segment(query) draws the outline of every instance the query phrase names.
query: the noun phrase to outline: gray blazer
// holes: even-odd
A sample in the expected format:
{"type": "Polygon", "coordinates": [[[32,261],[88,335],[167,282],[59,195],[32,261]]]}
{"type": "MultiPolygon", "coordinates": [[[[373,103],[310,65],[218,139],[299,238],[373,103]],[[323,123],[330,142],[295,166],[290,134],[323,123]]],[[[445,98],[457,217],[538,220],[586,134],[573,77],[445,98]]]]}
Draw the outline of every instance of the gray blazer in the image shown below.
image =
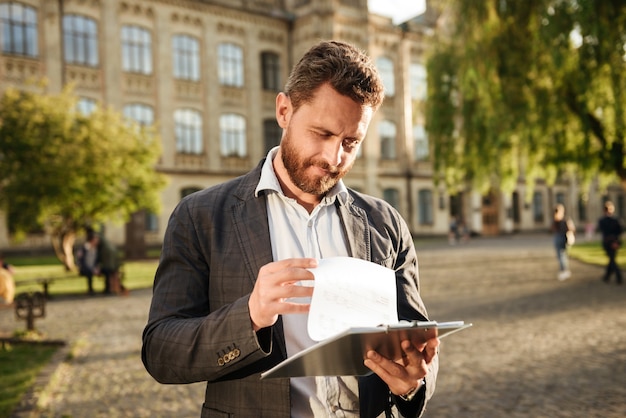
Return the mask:
{"type": "MultiPolygon", "coordinates": [[[[148,322],[143,333],[142,359],[148,372],[160,383],[179,384],[207,381],[202,417],[290,417],[290,392],[289,379],[274,379],[260,380],[259,375],[287,357],[281,319],[272,327],[254,333],[248,309],[248,300],[260,268],[273,261],[265,196],[253,196],[261,174],[262,161],[255,169],[243,176],[188,196],[181,201],[172,214],[166,232],[159,266],[156,273],[148,322]]],[[[398,310],[400,319],[426,319],[426,310],[420,297],[417,259],[411,235],[405,223],[394,209],[384,201],[349,190],[350,198],[346,204],[336,203],[348,241],[351,256],[371,261],[396,270],[398,293],[398,310]]],[[[435,357],[424,390],[410,402],[404,402],[391,394],[385,384],[375,374],[358,379],[361,417],[374,417],[397,408],[403,416],[419,416],[434,391],[438,365],[435,357]]]]}

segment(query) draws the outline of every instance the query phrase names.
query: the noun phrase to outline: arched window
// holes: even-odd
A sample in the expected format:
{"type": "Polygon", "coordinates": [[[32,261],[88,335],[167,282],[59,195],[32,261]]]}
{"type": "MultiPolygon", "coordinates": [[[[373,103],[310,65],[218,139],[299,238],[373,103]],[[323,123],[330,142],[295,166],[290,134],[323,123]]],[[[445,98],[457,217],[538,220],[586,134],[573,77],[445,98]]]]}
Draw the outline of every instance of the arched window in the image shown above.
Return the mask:
{"type": "Polygon", "coordinates": [[[394,65],[392,60],[386,57],[379,57],[377,60],[376,65],[383,82],[385,91],[385,95],[390,97],[395,95],[395,84],[394,65]]]}
{"type": "Polygon", "coordinates": [[[246,145],[246,121],[242,116],[235,114],[225,114],[220,117],[220,133],[221,155],[226,157],[233,156],[243,157],[247,154],[246,145]]]}
{"type": "Polygon", "coordinates": [[[220,84],[229,86],[240,87],[244,86],[243,55],[243,51],[241,47],[231,43],[223,43],[218,46],[218,75],[220,84]]]}
{"type": "Polygon", "coordinates": [[[2,52],[12,54],[34,57],[38,57],[38,29],[37,12],[35,8],[17,3],[13,2],[0,3],[0,40],[2,43],[2,52]]]}
{"type": "Polygon", "coordinates": [[[399,210],[400,200],[399,193],[398,189],[392,188],[387,188],[383,190],[383,199],[393,206],[396,210],[399,210]]]}
{"type": "Polygon", "coordinates": [[[271,91],[281,91],[280,80],[280,60],[279,55],[273,52],[261,52],[262,80],[263,89],[271,91]]]}
{"type": "Polygon", "coordinates": [[[433,224],[433,192],[429,189],[422,189],[418,191],[418,219],[420,225],[429,225],[433,224]]]}
{"type": "Polygon", "coordinates": [[[419,63],[412,63],[410,66],[410,80],[411,98],[414,100],[425,101],[427,98],[427,75],[425,66],[419,63]]]}
{"type": "Polygon", "coordinates": [[[125,117],[138,123],[143,126],[150,126],[154,124],[154,112],[151,106],[146,105],[139,103],[127,104],[129,105],[124,106],[123,113],[125,117]]]}
{"type": "Polygon", "coordinates": [[[200,49],[198,40],[188,35],[173,35],[172,40],[173,72],[174,78],[193,81],[200,81],[200,57],[199,53],[200,49]]]}
{"type": "Polygon", "coordinates": [[[175,127],[176,147],[177,152],[191,154],[199,154],[203,152],[202,133],[202,119],[199,111],[189,109],[180,109],[175,111],[174,116],[175,127]]]}
{"type": "Polygon", "coordinates": [[[429,146],[428,137],[423,125],[419,124],[413,126],[414,149],[415,155],[415,160],[424,160],[428,159],[429,155],[429,146]]]}
{"type": "Polygon", "coordinates": [[[70,14],[63,17],[63,37],[64,57],[66,62],[71,64],[95,67],[98,66],[99,61],[98,56],[98,32],[96,20],[80,15],[70,14]]]}
{"type": "Polygon", "coordinates": [[[124,71],[138,73],[147,75],[152,74],[152,56],[151,35],[149,31],[140,27],[132,25],[127,25],[122,27],[121,35],[122,47],[122,67],[124,71]]]}
{"type": "Polygon", "coordinates": [[[181,199],[189,195],[198,191],[202,190],[201,188],[192,186],[190,187],[182,188],[180,191],[180,197],[181,199]]]}
{"type": "Polygon", "coordinates": [[[97,101],[93,99],[84,97],[80,97],[77,103],[77,110],[82,114],[86,116],[87,116],[94,112],[97,106],[97,101]]]}
{"type": "Polygon", "coordinates": [[[396,148],[396,126],[393,122],[386,120],[382,120],[379,126],[379,130],[381,151],[381,159],[394,159],[397,157],[396,148]]]}
{"type": "Polygon", "coordinates": [[[275,118],[272,118],[263,120],[264,136],[265,152],[267,153],[271,149],[279,144],[282,136],[282,128],[278,124],[275,118]]]}

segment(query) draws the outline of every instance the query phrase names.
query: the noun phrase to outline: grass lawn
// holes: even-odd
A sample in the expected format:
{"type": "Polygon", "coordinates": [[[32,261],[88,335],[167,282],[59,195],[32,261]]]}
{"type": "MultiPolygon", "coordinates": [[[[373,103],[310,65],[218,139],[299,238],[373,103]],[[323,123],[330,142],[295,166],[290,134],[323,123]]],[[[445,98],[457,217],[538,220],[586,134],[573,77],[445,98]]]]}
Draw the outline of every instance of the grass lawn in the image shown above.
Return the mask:
{"type": "MultiPolygon", "coordinates": [[[[76,279],[77,274],[73,272],[67,272],[56,257],[50,257],[39,257],[31,262],[26,258],[6,260],[14,266],[14,277],[16,284],[16,293],[31,291],[42,291],[42,286],[36,283],[28,284],[19,283],[32,279],[53,277],[58,279],[48,287],[51,296],[63,294],[81,294],[87,292],[87,282],[85,278],[76,279]]],[[[148,288],[152,285],[158,262],[157,258],[145,260],[125,262],[122,268],[124,275],[123,283],[129,290],[148,288]]],[[[94,290],[98,292],[104,289],[102,276],[94,277],[94,290]]]]}
{"type": "MultiPolygon", "coordinates": [[[[47,364],[58,347],[22,344],[4,344],[0,349],[0,414],[0,418],[8,418],[24,394],[30,387],[41,368],[47,364]]],[[[49,290],[50,296],[61,295],[83,294],[87,292],[87,284],[84,278],[74,279],[76,272],[66,272],[59,260],[53,256],[41,256],[37,257],[22,257],[5,260],[13,265],[16,285],[16,293],[31,291],[42,291],[42,286],[37,284],[30,284],[20,285],[20,282],[32,279],[54,277],[59,279],[50,285],[49,290]]],[[[124,285],[129,289],[151,288],[158,263],[158,259],[125,262],[123,267],[124,277],[124,285]]],[[[94,280],[94,290],[98,292],[104,289],[103,279],[97,276],[94,280]]]]}
{"type": "Polygon", "coordinates": [[[8,418],[24,394],[31,386],[40,370],[48,363],[52,356],[59,348],[55,346],[51,346],[20,344],[15,345],[7,344],[3,344],[0,348],[0,380],[0,418],[8,418]]]}
{"type": "MultiPolygon", "coordinates": [[[[586,263],[591,264],[605,266],[608,262],[608,258],[604,252],[600,242],[596,240],[592,241],[578,241],[568,250],[571,257],[586,263]]],[[[622,248],[618,253],[617,260],[618,265],[623,269],[626,269],[626,249],[622,248]]]]}

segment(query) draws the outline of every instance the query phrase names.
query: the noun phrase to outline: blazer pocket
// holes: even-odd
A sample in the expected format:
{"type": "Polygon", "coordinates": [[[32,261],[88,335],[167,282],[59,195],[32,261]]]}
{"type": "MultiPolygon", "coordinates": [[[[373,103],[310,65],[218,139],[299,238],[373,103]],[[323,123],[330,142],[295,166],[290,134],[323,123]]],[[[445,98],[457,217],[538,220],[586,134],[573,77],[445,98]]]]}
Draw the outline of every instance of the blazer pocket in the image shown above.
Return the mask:
{"type": "Polygon", "coordinates": [[[207,407],[204,403],[202,407],[201,418],[230,418],[234,417],[234,414],[233,414],[207,407]]]}

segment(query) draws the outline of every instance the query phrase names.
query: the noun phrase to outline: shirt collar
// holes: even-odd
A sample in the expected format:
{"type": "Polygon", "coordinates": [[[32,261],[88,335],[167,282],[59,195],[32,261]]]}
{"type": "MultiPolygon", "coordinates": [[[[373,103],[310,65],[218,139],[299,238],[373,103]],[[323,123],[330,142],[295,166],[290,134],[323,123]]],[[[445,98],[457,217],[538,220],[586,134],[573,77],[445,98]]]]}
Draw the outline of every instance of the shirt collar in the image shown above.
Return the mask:
{"type": "MultiPolygon", "coordinates": [[[[255,190],[255,197],[259,196],[260,192],[265,191],[275,192],[284,196],[284,194],[274,171],[272,162],[278,152],[279,146],[276,146],[269,151],[263,165],[259,182],[255,190]]],[[[337,197],[342,204],[345,204],[348,198],[348,190],[341,179],[325,196],[322,200],[323,203],[328,204],[333,202],[337,197]]]]}

